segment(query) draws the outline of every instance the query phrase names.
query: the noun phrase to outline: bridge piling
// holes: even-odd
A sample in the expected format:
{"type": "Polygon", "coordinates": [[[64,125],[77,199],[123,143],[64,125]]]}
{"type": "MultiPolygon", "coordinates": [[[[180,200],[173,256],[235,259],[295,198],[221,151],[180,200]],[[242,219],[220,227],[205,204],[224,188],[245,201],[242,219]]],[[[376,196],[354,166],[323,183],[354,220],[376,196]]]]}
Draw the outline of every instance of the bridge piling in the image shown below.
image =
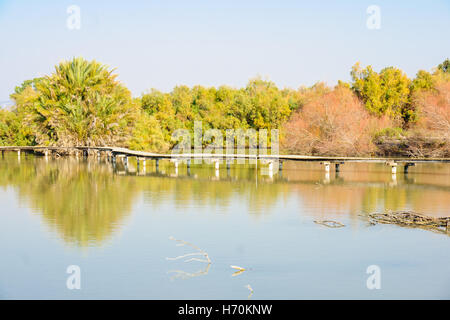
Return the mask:
{"type": "Polygon", "coordinates": [[[404,174],[408,174],[409,168],[411,166],[415,166],[415,163],[405,163],[404,168],[404,174]]]}
{"type": "Polygon", "coordinates": [[[391,172],[392,174],[396,174],[397,172],[397,165],[398,165],[397,163],[392,161],[393,162],[387,162],[386,164],[389,166],[391,166],[391,172]]]}
{"type": "Polygon", "coordinates": [[[215,170],[219,170],[220,166],[220,161],[218,159],[214,159],[213,162],[214,162],[215,170]]]}
{"type": "MultiPolygon", "coordinates": [[[[2,159],[5,159],[5,151],[17,152],[17,156],[19,159],[24,151],[26,158],[28,152],[35,152],[45,155],[47,161],[50,152],[57,155],[70,153],[69,154],[74,156],[88,158],[90,154],[101,160],[104,155],[108,162],[115,161],[116,156],[121,157],[140,157],[139,162],[144,158],[155,160],[158,171],[159,160],[173,160],[177,168],[180,161],[187,161],[187,167],[190,168],[192,161],[199,160],[200,164],[205,160],[213,161],[215,169],[219,169],[222,158],[226,163],[226,169],[230,170],[231,159],[238,158],[238,163],[245,162],[245,160],[265,162],[269,164],[269,171],[273,168],[275,160],[279,162],[279,171],[283,170],[283,161],[320,162],[324,167],[325,172],[330,172],[330,165],[334,164],[336,173],[341,170],[340,165],[347,162],[360,163],[384,163],[390,166],[392,174],[396,174],[400,164],[403,168],[403,172],[407,174],[410,167],[418,163],[450,163],[450,158],[413,158],[403,157],[381,158],[350,157],[332,156],[280,155],[275,157],[263,155],[245,154],[229,155],[231,154],[194,154],[188,153],[175,156],[170,154],[162,154],[138,151],[115,147],[89,147],[85,146],[71,147],[31,146],[0,146],[0,150],[2,153],[2,159]]],[[[128,159],[124,159],[124,164],[128,165],[128,159]]]]}
{"type": "Polygon", "coordinates": [[[325,172],[330,172],[330,162],[328,161],[324,161],[326,162],[321,162],[322,165],[323,163],[325,170],[325,172]]]}
{"type": "Polygon", "coordinates": [[[273,172],[273,161],[269,161],[268,168],[269,172],[273,172]]]}

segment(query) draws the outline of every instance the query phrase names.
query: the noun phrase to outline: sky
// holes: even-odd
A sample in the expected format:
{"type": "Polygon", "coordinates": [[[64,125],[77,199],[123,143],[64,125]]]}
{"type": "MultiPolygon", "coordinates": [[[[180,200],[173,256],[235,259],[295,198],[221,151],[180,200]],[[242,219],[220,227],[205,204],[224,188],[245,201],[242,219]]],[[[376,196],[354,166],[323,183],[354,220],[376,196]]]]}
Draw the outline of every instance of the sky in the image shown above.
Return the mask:
{"type": "Polygon", "coordinates": [[[116,69],[119,78],[137,97],[152,88],[168,92],[176,85],[192,85],[242,87],[252,78],[259,76],[272,81],[281,87],[297,88],[303,85],[309,86],[320,80],[333,86],[339,80],[350,81],[350,69],[358,60],[363,66],[371,65],[377,70],[390,66],[400,67],[412,78],[419,69],[430,70],[450,56],[450,0],[349,1],[345,0],[302,1],[282,0],[148,0],[144,1],[68,0],[47,1],[0,0],[0,102],[8,100],[15,87],[26,80],[52,73],[55,65],[62,61],[81,56],[89,60],[94,59],[116,69]],[[367,21],[375,18],[367,10],[373,4],[380,9],[379,29],[368,28],[367,21]],[[73,12],[68,13],[68,8],[74,5],[80,9],[80,29],[69,28],[67,22],[73,21],[73,12]]]}

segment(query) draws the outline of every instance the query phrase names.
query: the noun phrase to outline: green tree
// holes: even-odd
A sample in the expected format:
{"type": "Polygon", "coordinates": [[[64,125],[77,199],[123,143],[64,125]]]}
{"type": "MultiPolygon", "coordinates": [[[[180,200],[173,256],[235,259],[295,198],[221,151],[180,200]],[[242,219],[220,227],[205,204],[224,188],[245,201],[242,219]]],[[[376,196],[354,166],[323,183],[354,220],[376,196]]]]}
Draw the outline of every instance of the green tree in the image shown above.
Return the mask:
{"type": "Polygon", "coordinates": [[[155,152],[164,152],[168,150],[169,144],[165,138],[164,134],[160,127],[160,124],[156,118],[147,114],[143,112],[135,124],[132,135],[128,143],[128,147],[133,150],[155,152]]]}
{"type": "Polygon", "coordinates": [[[18,114],[17,112],[8,110],[0,109],[0,145],[5,146],[25,146],[34,144],[34,137],[30,129],[22,124],[23,122],[22,115],[18,114]]]}
{"type": "Polygon", "coordinates": [[[404,118],[409,99],[410,87],[410,81],[406,75],[399,69],[392,67],[385,68],[379,73],[375,72],[370,65],[363,70],[357,62],[352,68],[351,74],[352,78],[352,88],[362,100],[369,111],[377,115],[388,115],[393,118],[404,118]]]}
{"type": "Polygon", "coordinates": [[[142,96],[140,100],[142,110],[149,115],[153,116],[159,122],[165,141],[170,141],[172,132],[177,129],[183,127],[183,123],[176,115],[176,111],[173,105],[171,95],[163,92],[153,89],[147,93],[142,96]]]}
{"type": "Polygon", "coordinates": [[[433,75],[428,72],[423,70],[419,70],[416,75],[416,78],[412,80],[410,91],[411,89],[411,92],[418,90],[429,90],[433,88],[434,86],[434,82],[433,75]]]}
{"type": "Polygon", "coordinates": [[[277,88],[273,82],[263,80],[258,78],[249,81],[246,87],[245,91],[249,98],[251,107],[247,115],[247,121],[251,127],[257,130],[260,129],[266,129],[279,128],[282,122],[286,121],[291,113],[289,101],[287,97],[283,95],[281,91],[277,88]]]}
{"type": "Polygon", "coordinates": [[[438,65],[437,69],[445,73],[450,73],[450,60],[447,58],[444,62],[438,65]]]}
{"type": "Polygon", "coordinates": [[[116,76],[105,66],[95,61],[87,61],[82,58],[75,58],[71,61],[63,62],[57,66],[53,74],[36,81],[11,95],[16,104],[18,112],[25,114],[24,121],[33,130],[38,144],[63,146],[86,145],[93,146],[116,145],[125,145],[130,137],[134,121],[139,114],[138,105],[133,102],[130,91],[116,80],[116,76]]]}
{"type": "Polygon", "coordinates": [[[43,78],[35,78],[31,80],[25,80],[20,86],[16,86],[15,89],[15,94],[19,94],[23,92],[26,88],[31,87],[34,89],[36,89],[36,84],[43,80],[43,78]]]}

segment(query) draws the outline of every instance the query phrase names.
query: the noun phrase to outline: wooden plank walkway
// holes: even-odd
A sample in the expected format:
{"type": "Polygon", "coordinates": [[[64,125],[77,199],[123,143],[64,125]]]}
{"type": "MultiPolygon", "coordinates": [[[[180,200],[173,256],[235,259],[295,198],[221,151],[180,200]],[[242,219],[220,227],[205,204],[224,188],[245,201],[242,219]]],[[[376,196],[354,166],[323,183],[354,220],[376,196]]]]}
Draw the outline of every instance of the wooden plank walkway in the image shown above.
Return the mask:
{"type": "Polygon", "coordinates": [[[91,151],[108,152],[114,156],[120,156],[133,157],[145,159],[193,159],[197,158],[208,159],[243,159],[277,161],[303,161],[324,162],[335,163],[358,162],[393,163],[450,163],[450,158],[428,158],[382,157],[350,157],[328,156],[285,155],[283,154],[278,155],[250,154],[222,154],[208,153],[162,154],[130,150],[125,148],[111,147],[88,147],[84,146],[76,147],[61,147],[39,146],[0,146],[0,151],[32,152],[37,151],[43,152],[48,151],[57,152],[80,151],[91,151]]]}

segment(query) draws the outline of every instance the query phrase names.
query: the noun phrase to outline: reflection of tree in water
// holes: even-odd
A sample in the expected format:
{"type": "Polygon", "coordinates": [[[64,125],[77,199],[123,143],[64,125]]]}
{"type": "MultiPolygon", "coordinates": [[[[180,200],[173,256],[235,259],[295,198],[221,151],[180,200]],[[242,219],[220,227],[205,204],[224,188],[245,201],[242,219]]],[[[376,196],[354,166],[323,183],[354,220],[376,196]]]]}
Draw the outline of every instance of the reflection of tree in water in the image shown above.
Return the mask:
{"type": "Polygon", "coordinates": [[[116,229],[123,224],[122,220],[130,213],[133,201],[137,193],[132,179],[115,177],[108,166],[99,165],[94,162],[88,163],[71,159],[59,159],[55,161],[51,160],[47,163],[41,159],[21,161],[20,168],[16,158],[0,162],[0,186],[12,185],[16,187],[21,201],[26,201],[31,208],[40,212],[45,222],[58,231],[67,243],[82,246],[87,246],[92,243],[99,244],[110,238],[116,229]]]}
{"type": "MultiPolygon", "coordinates": [[[[324,182],[323,171],[307,170],[286,170],[282,175],[271,178],[259,176],[257,184],[255,169],[243,166],[232,169],[229,176],[225,170],[221,170],[219,180],[215,176],[214,168],[192,168],[192,176],[180,176],[171,178],[163,174],[156,174],[149,166],[148,175],[144,177],[120,176],[114,175],[110,165],[99,165],[95,160],[86,162],[69,159],[50,160],[47,164],[43,159],[23,159],[20,165],[12,155],[0,161],[0,187],[11,185],[17,188],[21,200],[28,202],[29,206],[42,213],[45,221],[61,233],[64,240],[69,243],[84,246],[94,243],[101,243],[110,237],[131,211],[133,202],[142,191],[145,203],[156,209],[166,203],[170,203],[177,208],[184,209],[191,207],[207,207],[213,210],[233,207],[233,204],[241,210],[252,213],[256,217],[269,212],[287,199],[298,198],[302,204],[302,210],[307,209],[306,214],[325,219],[331,215],[339,214],[348,215],[355,218],[362,212],[371,212],[385,209],[396,210],[410,209],[424,214],[447,211],[450,206],[449,188],[448,184],[435,184],[446,177],[441,176],[419,175],[413,176],[416,182],[398,177],[398,184],[392,185],[390,174],[374,171],[351,171],[342,173],[340,178],[332,177],[330,181],[324,182]]],[[[161,164],[161,169],[167,173],[174,168],[161,164]]]]}
{"type": "Polygon", "coordinates": [[[447,216],[450,209],[450,204],[449,189],[441,188],[437,189],[407,185],[397,188],[381,188],[369,187],[365,188],[364,196],[362,199],[362,210],[367,213],[387,210],[396,211],[408,209],[424,214],[437,217],[447,216]]]}
{"type": "Polygon", "coordinates": [[[212,180],[211,177],[214,176],[214,170],[193,170],[196,176],[186,177],[180,176],[176,178],[158,177],[141,177],[142,185],[145,191],[145,202],[148,204],[157,208],[160,204],[169,200],[177,207],[182,208],[193,206],[205,206],[221,208],[231,207],[234,201],[238,200],[240,203],[247,204],[251,212],[261,214],[266,212],[276,204],[280,199],[280,193],[288,196],[290,187],[289,185],[282,183],[261,183],[256,186],[255,181],[255,171],[247,168],[232,171],[231,177],[227,178],[225,169],[221,171],[221,176],[219,180],[212,180]]]}

